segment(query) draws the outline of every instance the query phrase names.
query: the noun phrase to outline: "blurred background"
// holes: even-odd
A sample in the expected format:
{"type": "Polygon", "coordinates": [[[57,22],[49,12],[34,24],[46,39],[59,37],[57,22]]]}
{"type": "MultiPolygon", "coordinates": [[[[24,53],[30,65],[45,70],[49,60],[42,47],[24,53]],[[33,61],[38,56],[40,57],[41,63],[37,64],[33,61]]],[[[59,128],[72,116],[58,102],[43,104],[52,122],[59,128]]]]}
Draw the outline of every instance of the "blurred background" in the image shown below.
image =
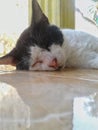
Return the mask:
{"type": "MultiPolygon", "coordinates": [[[[49,19],[51,24],[55,24],[61,28],[71,28],[88,32],[96,36],[97,36],[98,32],[98,0],[38,0],[39,3],[42,9],[49,19]]],[[[24,29],[30,24],[32,11],[31,6],[32,0],[0,0],[0,56],[4,55],[7,53],[15,46],[17,39],[24,29]]]]}

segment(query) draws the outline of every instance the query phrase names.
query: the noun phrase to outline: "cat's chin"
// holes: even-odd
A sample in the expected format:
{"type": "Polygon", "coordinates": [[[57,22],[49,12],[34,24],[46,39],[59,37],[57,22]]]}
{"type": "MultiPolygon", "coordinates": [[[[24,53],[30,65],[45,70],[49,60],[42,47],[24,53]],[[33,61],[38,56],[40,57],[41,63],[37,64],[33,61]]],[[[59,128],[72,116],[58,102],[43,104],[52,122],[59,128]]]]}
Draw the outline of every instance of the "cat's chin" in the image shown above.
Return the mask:
{"type": "Polygon", "coordinates": [[[58,69],[56,68],[48,67],[44,66],[40,67],[36,66],[38,67],[30,67],[29,70],[36,71],[54,71],[58,69]]]}
{"type": "Polygon", "coordinates": [[[53,71],[60,70],[64,67],[59,66],[61,67],[50,67],[43,64],[44,65],[39,65],[38,67],[38,65],[34,67],[31,66],[29,69],[29,70],[36,71],[53,71]]]}

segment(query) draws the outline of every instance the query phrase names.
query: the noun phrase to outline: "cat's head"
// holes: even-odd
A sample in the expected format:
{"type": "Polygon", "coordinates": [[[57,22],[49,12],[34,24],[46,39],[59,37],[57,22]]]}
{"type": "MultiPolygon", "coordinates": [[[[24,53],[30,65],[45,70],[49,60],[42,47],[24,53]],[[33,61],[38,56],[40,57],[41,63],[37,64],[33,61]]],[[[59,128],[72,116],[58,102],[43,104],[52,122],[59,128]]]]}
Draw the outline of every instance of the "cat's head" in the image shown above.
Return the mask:
{"type": "Polygon", "coordinates": [[[17,69],[22,70],[56,70],[60,68],[64,67],[64,53],[63,42],[64,42],[62,33],[58,27],[53,25],[50,25],[48,18],[45,15],[41,9],[37,1],[38,0],[32,0],[32,17],[30,26],[25,30],[23,32],[20,36],[14,49],[8,54],[0,59],[0,64],[8,64],[15,65],[17,69]]]}

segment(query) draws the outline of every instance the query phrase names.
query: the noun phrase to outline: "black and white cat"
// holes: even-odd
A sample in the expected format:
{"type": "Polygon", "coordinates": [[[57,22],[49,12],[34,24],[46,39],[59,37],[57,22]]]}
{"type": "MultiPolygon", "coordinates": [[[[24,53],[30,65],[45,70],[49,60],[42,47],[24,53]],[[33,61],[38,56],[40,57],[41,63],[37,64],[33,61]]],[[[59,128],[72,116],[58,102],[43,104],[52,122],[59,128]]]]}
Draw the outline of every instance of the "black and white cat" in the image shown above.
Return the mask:
{"type": "Polygon", "coordinates": [[[62,69],[66,67],[70,67],[89,68],[93,68],[97,69],[98,67],[98,38],[86,33],[78,31],[65,29],[60,29],[56,26],[52,25],[50,25],[48,19],[42,11],[39,5],[36,0],[32,0],[32,13],[33,11],[32,17],[31,24],[20,36],[14,49],[8,54],[0,58],[0,64],[10,64],[16,66],[17,70],[55,70],[62,69]]]}

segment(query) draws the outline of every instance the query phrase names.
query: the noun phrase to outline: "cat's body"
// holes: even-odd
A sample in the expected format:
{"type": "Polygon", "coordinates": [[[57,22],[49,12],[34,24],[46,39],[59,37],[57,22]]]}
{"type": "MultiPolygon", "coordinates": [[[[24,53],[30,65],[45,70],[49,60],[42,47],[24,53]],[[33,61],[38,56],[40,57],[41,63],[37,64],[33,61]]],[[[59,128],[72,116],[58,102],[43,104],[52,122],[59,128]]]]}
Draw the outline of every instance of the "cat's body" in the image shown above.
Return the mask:
{"type": "Polygon", "coordinates": [[[93,68],[98,69],[98,38],[86,33],[78,31],[67,29],[60,29],[56,26],[50,25],[48,20],[46,16],[43,13],[36,0],[33,0],[32,3],[33,15],[31,24],[20,36],[17,42],[16,46],[10,53],[5,56],[0,58],[0,64],[8,64],[15,65],[18,70],[53,70],[62,69],[66,67],[70,67],[89,68],[93,68]]]}
{"type": "Polygon", "coordinates": [[[65,40],[63,41],[67,41],[66,40],[68,41],[63,43],[66,44],[67,44],[67,48],[64,49],[66,50],[68,50],[64,52],[67,52],[68,51],[68,53],[64,55],[66,56],[67,54],[67,58],[68,57],[66,61],[65,66],[70,67],[88,68],[98,68],[98,38],[89,34],[85,32],[73,30],[67,29],[63,29],[65,30],[62,30],[63,35],[65,40]]]}

